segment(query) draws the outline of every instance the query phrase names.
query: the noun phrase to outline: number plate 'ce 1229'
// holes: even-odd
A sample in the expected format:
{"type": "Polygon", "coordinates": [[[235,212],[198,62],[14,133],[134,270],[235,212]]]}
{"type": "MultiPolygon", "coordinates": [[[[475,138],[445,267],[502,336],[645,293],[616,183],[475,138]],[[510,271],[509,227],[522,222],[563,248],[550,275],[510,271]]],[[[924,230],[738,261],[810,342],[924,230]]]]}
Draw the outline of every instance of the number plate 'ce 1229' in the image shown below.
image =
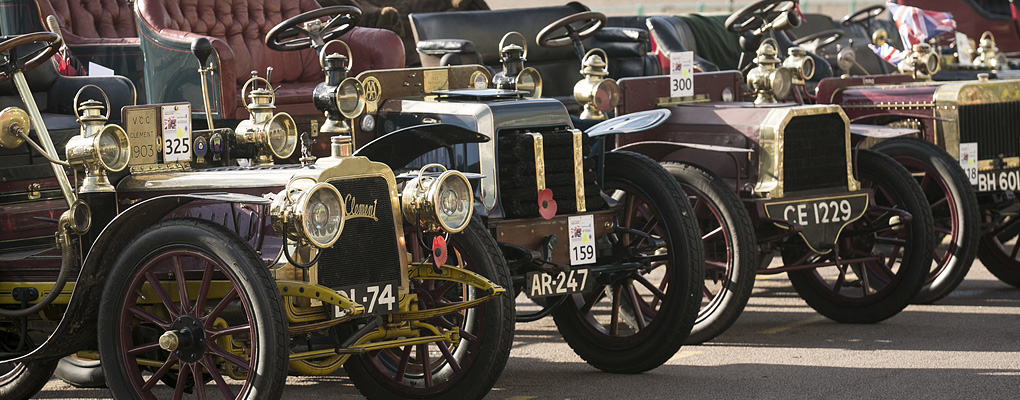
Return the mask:
{"type": "Polygon", "coordinates": [[[867,193],[857,193],[855,194],[775,202],[766,204],[765,209],[767,216],[771,218],[785,220],[801,226],[802,230],[800,235],[812,250],[823,254],[830,251],[837,237],[844,227],[860,218],[866,210],[869,202],[867,193]]]}
{"type": "Polygon", "coordinates": [[[525,289],[526,295],[531,298],[570,294],[589,290],[594,280],[590,271],[586,268],[579,268],[575,267],[570,269],[570,271],[561,271],[557,273],[529,272],[527,275],[527,281],[525,289]]]}

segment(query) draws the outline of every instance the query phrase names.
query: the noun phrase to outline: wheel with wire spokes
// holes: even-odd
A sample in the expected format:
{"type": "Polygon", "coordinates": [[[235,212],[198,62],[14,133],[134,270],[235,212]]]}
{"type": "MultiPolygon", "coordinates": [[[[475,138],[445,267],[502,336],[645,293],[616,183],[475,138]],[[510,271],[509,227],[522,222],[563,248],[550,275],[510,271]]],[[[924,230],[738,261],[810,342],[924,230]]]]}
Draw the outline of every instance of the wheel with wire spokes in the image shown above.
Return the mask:
{"type": "Polygon", "coordinates": [[[623,262],[632,262],[641,265],[632,270],[599,275],[591,290],[572,295],[552,312],[557,328],[574,351],[589,364],[604,371],[619,373],[639,373],[661,366],[679,350],[689,334],[701,304],[704,271],[701,238],[690,204],[681,187],[662,167],[648,157],[631,152],[618,151],[605,154],[605,174],[603,196],[617,212],[615,233],[599,239],[612,243],[614,254],[625,254],[623,262]]]}
{"type": "Polygon", "coordinates": [[[681,184],[691,203],[694,214],[698,221],[704,252],[705,272],[702,304],[696,322],[686,343],[697,344],[713,339],[731,326],[743,311],[753,290],[754,281],[757,265],[757,241],[750,216],[732,188],[715,174],[698,166],[674,162],[667,162],[662,164],[681,184]]]}
{"type": "Polygon", "coordinates": [[[204,220],[183,218],[167,220],[149,228],[127,245],[114,264],[111,274],[123,279],[111,279],[107,284],[101,302],[99,320],[99,346],[101,361],[110,389],[116,398],[156,398],[158,393],[172,393],[172,398],[276,399],[281,396],[286,375],[287,343],[287,325],[278,290],[264,263],[253,249],[236,235],[220,225],[204,220]],[[171,388],[156,389],[160,382],[173,383],[171,388]]]}
{"type": "MultiPolygon", "coordinates": [[[[417,329],[422,336],[435,335],[433,328],[444,334],[456,329],[459,337],[453,343],[437,342],[396,347],[351,357],[343,366],[358,390],[368,398],[436,398],[471,399],[484,397],[495,383],[507,362],[513,338],[515,308],[509,291],[477,306],[423,320],[424,327],[417,329]]],[[[472,271],[505,288],[512,288],[509,271],[493,238],[487,233],[477,216],[463,232],[449,236],[447,243],[447,259],[444,265],[472,271]]],[[[471,300],[484,295],[479,289],[457,282],[427,279],[411,279],[410,293],[416,295],[418,310],[425,310],[471,300]]],[[[354,323],[350,323],[340,331],[351,333],[359,327],[354,323]]],[[[431,261],[427,259],[419,268],[432,268],[431,261]]],[[[412,251],[412,254],[428,254],[428,251],[412,251]]],[[[420,240],[408,240],[409,245],[420,240]]],[[[421,257],[416,257],[416,263],[421,263],[421,257]]]]}
{"type": "Polygon", "coordinates": [[[870,150],[860,149],[855,161],[861,188],[872,190],[867,209],[862,217],[845,227],[832,251],[821,255],[806,251],[795,251],[795,247],[784,249],[783,256],[786,266],[825,263],[830,265],[788,272],[789,279],[797,291],[811,307],[827,317],[840,322],[855,323],[875,323],[891,317],[904,309],[923,286],[933,259],[935,238],[932,215],[927,201],[918,184],[906,169],[886,155],[870,150]]]}

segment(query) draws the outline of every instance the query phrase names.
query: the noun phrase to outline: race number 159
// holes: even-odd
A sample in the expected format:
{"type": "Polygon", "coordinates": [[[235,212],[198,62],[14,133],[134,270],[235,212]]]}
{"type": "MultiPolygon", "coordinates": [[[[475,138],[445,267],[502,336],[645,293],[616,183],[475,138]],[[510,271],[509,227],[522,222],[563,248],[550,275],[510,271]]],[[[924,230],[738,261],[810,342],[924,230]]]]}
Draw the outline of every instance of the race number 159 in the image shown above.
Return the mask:
{"type": "Polygon", "coordinates": [[[689,97],[694,96],[693,67],[693,52],[688,51],[686,52],[676,52],[670,54],[670,69],[669,73],[670,83],[670,97],[689,97]]]}

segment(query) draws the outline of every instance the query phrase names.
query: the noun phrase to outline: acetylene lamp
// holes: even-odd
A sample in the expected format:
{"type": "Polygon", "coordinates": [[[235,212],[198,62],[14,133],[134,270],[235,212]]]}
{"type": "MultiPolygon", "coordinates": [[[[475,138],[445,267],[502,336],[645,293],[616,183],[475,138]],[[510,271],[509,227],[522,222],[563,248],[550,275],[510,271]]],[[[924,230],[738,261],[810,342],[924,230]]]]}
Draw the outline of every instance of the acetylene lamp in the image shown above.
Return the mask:
{"type": "Polygon", "coordinates": [[[995,41],[994,36],[990,31],[986,31],[982,35],[979,41],[979,46],[977,50],[977,56],[973,64],[983,67],[1001,70],[1008,69],[1008,64],[1006,56],[998,51],[995,41]]]}
{"type": "Polygon", "coordinates": [[[793,78],[792,84],[797,85],[804,85],[806,80],[811,79],[815,71],[815,64],[813,58],[809,57],[806,50],[800,47],[792,47],[788,49],[788,58],[783,61],[783,67],[791,70],[793,78]]]}
{"type": "Polygon", "coordinates": [[[330,183],[317,182],[309,178],[299,178],[291,181],[284,190],[274,195],[270,210],[271,223],[276,233],[290,240],[294,240],[300,243],[309,243],[319,248],[327,248],[333,245],[340,236],[346,217],[346,205],[338,190],[330,183]]]}
{"type": "Polygon", "coordinates": [[[747,83],[757,94],[754,104],[771,103],[777,103],[776,98],[783,98],[790,92],[793,76],[789,68],[780,68],[774,39],[767,38],[762,43],[756,53],[755,63],[758,65],[747,74],[747,83]]]}
{"type": "Polygon", "coordinates": [[[912,73],[915,79],[930,79],[931,76],[938,72],[940,67],[938,55],[932,50],[931,46],[925,43],[914,44],[910,54],[902,61],[898,64],[898,68],[901,73],[912,73]]]}
{"type": "MultiPolygon", "coordinates": [[[[258,77],[253,75],[242,87],[242,93],[246,92],[250,84],[253,88],[248,95],[250,103],[244,105],[249,112],[249,119],[240,122],[235,130],[235,134],[238,144],[254,143],[256,148],[255,163],[259,165],[272,165],[274,157],[281,160],[290,157],[295,151],[298,141],[297,127],[292,117],[286,113],[274,113],[275,107],[275,94],[268,80],[258,77]],[[263,83],[264,87],[258,88],[254,87],[259,82],[263,83]]],[[[270,71],[267,76],[271,75],[270,71]]]]}
{"type": "Polygon", "coordinates": [[[584,107],[580,118],[586,120],[606,120],[606,113],[614,109],[620,101],[620,89],[615,80],[610,78],[605,78],[608,74],[606,59],[608,58],[602,49],[595,48],[588,51],[585,55],[580,72],[584,78],[575,84],[573,91],[574,100],[584,107]],[[601,52],[601,56],[595,52],[601,52]]]}
{"type": "Polygon", "coordinates": [[[540,98],[542,93],[542,77],[534,68],[524,66],[527,56],[527,44],[523,36],[518,32],[513,31],[504,35],[499,44],[499,48],[503,67],[502,71],[496,73],[492,78],[493,87],[498,89],[524,91],[528,93],[527,98],[540,98]],[[522,45],[506,44],[506,40],[512,36],[520,37],[522,45]]]}
{"type": "MultiPolygon", "coordinates": [[[[319,59],[325,75],[324,82],[316,86],[313,93],[313,102],[318,110],[324,113],[326,120],[319,130],[323,134],[330,136],[332,141],[332,155],[336,157],[345,157],[352,154],[354,145],[352,135],[352,130],[347,120],[356,118],[363,113],[366,103],[364,86],[355,78],[349,78],[347,74],[353,65],[353,58],[336,53],[327,54],[323,52],[319,59]]],[[[335,42],[344,46],[347,50],[347,54],[351,54],[350,48],[343,42],[338,40],[332,40],[327,45],[335,42]]]]}
{"type": "Polygon", "coordinates": [[[115,192],[115,189],[108,179],[107,172],[119,172],[126,168],[130,159],[130,149],[126,132],[119,126],[106,124],[109,114],[109,100],[101,89],[93,85],[86,85],[74,97],[74,104],[81,104],[75,111],[80,127],[80,134],[70,139],[65,146],[65,154],[70,165],[85,171],[85,177],[78,193],[92,193],[115,192]],[[93,99],[78,103],[78,97],[86,89],[91,87],[102,93],[105,104],[93,99]],[[105,108],[106,114],[101,114],[105,108]]]}
{"type": "Polygon", "coordinates": [[[452,234],[460,232],[466,228],[473,212],[473,194],[472,189],[466,177],[461,173],[455,170],[448,170],[440,164],[428,164],[419,171],[419,175],[405,184],[401,198],[401,210],[406,221],[418,221],[421,227],[428,231],[444,230],[452,234]],[[426,173],[431,169],[438,169],[439,173],[426,173]]]}

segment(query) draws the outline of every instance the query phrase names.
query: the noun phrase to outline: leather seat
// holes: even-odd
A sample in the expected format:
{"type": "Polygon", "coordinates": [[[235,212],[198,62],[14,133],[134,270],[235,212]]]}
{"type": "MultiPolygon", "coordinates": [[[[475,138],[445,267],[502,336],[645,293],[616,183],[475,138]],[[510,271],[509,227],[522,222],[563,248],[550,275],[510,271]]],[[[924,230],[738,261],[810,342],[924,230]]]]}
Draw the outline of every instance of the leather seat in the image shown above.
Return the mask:
{"type": "Polygon", "coordinates": [[[699,55],[697,43],[690,27],[683,19],[673,16],[654,16],[647,18],[646,23],[652,39],[652,46],[663,71],[668,71],[670,55],[675,52],[691,51],[695,53],[694,60],[694,67],[701,71],[718,71],[720,67],[699,55]]]}
{"type": "MultiPolygon", "coordinates": [[[[153,102],[190,101],[194,117],[201,118],[203,111],[197,61],[190,53],[190,45],[196,38],[205,37],[212,42],[215,51],[211,59],[215,66],[210,97],[213,114],[224,120],[240,120],[248,117],[240,91],[254,70],[264,78],[267,66],[274,68],[270,81],[278,89],[276,93],[277,112],[284,111],[296,116],[320,116],[311,101],[313,88],[324,79],[316,54],[311,49],[283,52],[271,50],[264,43],[266,33],[280,22],[304,12],[320,8],[314,0],[215,1],[211,0],[137,0],[136,13],[142,49],[146,57],[145,78],[153,102]]],[[[350,76],[371,69],[399,68],[404,66],[404,51],[400,38],[390,31],[372,28],[356,27],[340,38],[350,46],[354,60],[350,76]]],[[[328,51],[344,52],[343,46],[331,46],[328,51]]]]}

